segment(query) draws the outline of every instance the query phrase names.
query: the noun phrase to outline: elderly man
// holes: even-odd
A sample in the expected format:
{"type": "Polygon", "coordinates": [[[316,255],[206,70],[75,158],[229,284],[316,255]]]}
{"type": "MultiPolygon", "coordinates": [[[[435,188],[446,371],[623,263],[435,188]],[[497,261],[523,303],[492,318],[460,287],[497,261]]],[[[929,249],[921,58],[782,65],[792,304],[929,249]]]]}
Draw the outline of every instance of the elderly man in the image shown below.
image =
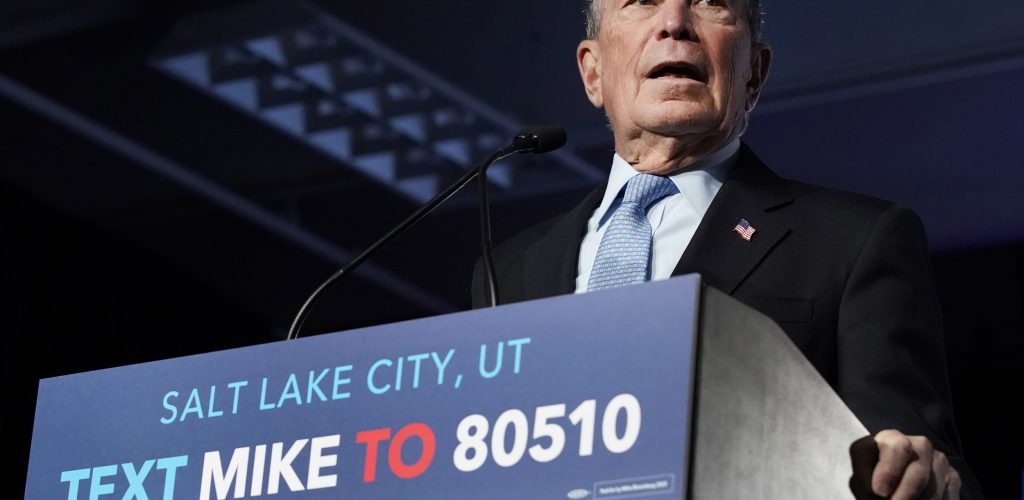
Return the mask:
{"type": "MultiPolygon", "coordinates": [[[[588,12],[588,37],[578,45],[577,60],[586,94],[594,106],[604,109],[614,135],[615,153],[608,181],[567,214],[527,230],[495,249],[495,259],[502,302],[513,302],[699,272],[707,282],[773,318],[874,434],[878,455],[872,471],[850,485],[862,497],[961,499],[961,473],[969,479],[951,417],[940,318],[931,280],[923,228],[912,211],[880,200],[801,184],[777,177],[739,140],[769,72],[772,52],[760,39],[761,14],[759,0],[593,0],[588,12]]],[[[484,304],[483,280],[479,266],[474,281],[474,302],[484,304]]]]}

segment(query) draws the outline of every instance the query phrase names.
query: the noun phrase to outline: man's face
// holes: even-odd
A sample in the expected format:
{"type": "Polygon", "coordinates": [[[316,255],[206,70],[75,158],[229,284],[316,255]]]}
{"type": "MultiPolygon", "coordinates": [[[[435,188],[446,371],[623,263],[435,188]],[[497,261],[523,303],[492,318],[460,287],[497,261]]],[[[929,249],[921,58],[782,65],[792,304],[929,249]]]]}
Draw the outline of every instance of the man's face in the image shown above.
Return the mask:
{"type": "Polygon", "coordinates": [[[752,45],[747,16],[747,0],[603,0],[601,21],[598,39],[581,42],[577,56],[588,97],[595,106],[604,108],[618,140],[641,136],[644,132],[673,137],[689,136],[720,145],[741,133],[746,123],[746,112],[752,108],[768,70],[771,52],[765,44],[752,45]]]}

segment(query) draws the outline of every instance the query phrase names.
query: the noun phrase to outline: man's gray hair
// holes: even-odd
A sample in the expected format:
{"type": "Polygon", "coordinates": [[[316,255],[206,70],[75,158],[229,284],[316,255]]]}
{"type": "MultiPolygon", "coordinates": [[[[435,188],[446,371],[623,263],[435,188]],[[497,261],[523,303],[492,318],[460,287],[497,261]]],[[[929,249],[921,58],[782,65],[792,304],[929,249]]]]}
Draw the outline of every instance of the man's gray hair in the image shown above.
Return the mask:
{"type": "MultiPolygon", "coordinates": [[[[747,16],[752,42],[757,43],[761,41],[763,17],[763,13],[760,0],[746,0],[748,9],[747,16]]],[[[585,10],[587,22],[586,26],[587,30],[586,34],[588,39],[596,39],[598,34],[601,17],[603,0],[588,0],[588,8],[585,10]]]]}

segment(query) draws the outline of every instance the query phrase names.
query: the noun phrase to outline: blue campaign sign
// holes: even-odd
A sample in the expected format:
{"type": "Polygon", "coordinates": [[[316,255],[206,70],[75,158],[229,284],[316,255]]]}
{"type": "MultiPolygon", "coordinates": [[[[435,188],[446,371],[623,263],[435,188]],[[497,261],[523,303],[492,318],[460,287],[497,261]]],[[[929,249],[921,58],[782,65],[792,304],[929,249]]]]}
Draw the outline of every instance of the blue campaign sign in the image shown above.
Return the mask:
{"type": "Polygon", "coordinates": [[[273,495],[286,498],[609,499],[640,497],[681,498],[685,497],[699,279],[691,276],[643,285],[467,312],[328,335],[43,380],[40,384],[26,494],[30,499],[171,499],[249,498],[273,495]]]}

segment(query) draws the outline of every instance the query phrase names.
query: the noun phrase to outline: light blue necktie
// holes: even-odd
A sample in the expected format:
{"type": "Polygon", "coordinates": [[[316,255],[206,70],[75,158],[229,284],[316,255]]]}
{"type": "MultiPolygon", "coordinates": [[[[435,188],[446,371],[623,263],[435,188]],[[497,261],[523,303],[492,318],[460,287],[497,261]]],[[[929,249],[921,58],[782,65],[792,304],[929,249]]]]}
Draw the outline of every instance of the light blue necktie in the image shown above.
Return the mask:
{"type": "Polygon", "coordinates": [[[652,243],[652,228],[647,218],[646,211],[658,201],[679,191],[676,186],[669,178],[648,174],[639,174],[630,179],[626,185],[622,202],[613,214],[600,244],[588,284],[588,291],[592,291],[624,285],[643,282],[649,279],[649,267],[652,243]]]}

